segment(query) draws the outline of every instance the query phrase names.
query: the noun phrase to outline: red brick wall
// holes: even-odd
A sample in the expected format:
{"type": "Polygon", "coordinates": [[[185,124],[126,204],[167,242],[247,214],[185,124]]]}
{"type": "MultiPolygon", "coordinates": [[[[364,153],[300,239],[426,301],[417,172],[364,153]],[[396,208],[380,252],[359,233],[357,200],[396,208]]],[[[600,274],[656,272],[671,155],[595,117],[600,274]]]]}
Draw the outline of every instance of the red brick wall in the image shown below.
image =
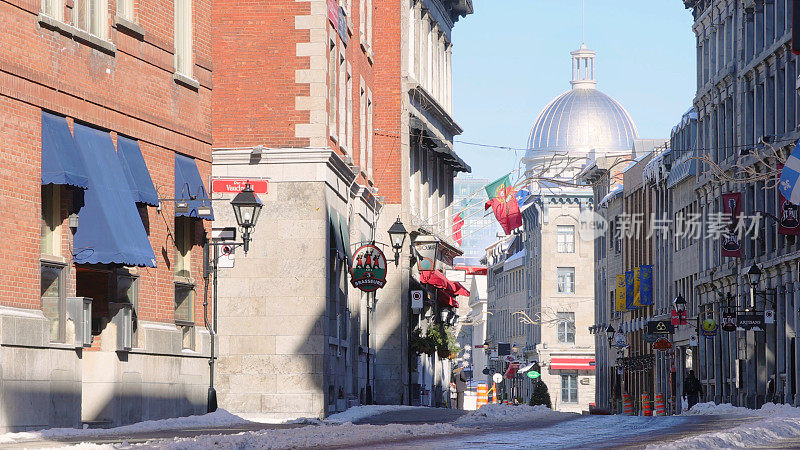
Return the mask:
{"type": "Polygon", "coordinates": [[[374,103],[375,107],[374,165],[375,169],[375,183],[380,189],[379,194],[386,196],[386,202],[390,204],[398,204],[402,202],[402,182],[401,125],[402,97],[400,30],[401,16],[401,2],[378,1],[373,1],[375,9],[373,21],[376,25],[374,30],[375,64],[379,69],[375,75],[374,103]]]}
{"type": "Polygon", "coordinates": [[[296,43],[309,41],[309,30],[295,30],[295,16],[310,14],[310,3],[287,0],[253,1],[231,0],[215,0],[213,18],[213,49],[215,66],[219,69],[214,75],[214,109],[213,113],[214,147],[247,147],[261,145],[272,147],[308,147],[308,139],[295,139],[295,124],[309,122],[309,112],[295,110],[295,96],[309,96],[309,85],[295,83],[295,70],[309,68],[309,57],[296,57],[296,43]]]}
{"type": "MultiPolygon", "coordinates": [[[[193,0],[194,76],[201,85],[197,91],[173,82],[173,0],[140,0],[136,2],[135,17],[146,33],[142,40],[112,28],[117,1],[109,0],[109,39],[118,49],[113,56],[38,24],[39,0],[0,0],[0,20],[5,30],[0,45],[0,140],[3,144],[0,161],[0,228],[6,231],[15,244],[3,246],[0,252],[0,305],[39,309],[41,110],[45,109],[137,139],[160,196],[171,198],[174,192],[174,155],[176,151],[198,158],[198,166],[206,180],[210,173],[211,125],[211,19],[210,0],[193,0]]],[[[139,319],[173,322],[173,269],[168,262],[174,259],[174,247],[170,234],[174,224],[172,203],[164,202],[161,214],[149,206],[150,237],[158,268],[139,268],[139,319]]],[[[196,307],[198,323],[202,323],[201,248],[195,247],[192,263],[197,286],[196,307]]],[[[70,264],[72,236],[64,215],[62,254],[70,264]]],[[[71,268],[68,292],[74,294],[74,272],[71,268]]],[[[68,0],[64,21],[70,21],[72,1],[68,0]]]]}

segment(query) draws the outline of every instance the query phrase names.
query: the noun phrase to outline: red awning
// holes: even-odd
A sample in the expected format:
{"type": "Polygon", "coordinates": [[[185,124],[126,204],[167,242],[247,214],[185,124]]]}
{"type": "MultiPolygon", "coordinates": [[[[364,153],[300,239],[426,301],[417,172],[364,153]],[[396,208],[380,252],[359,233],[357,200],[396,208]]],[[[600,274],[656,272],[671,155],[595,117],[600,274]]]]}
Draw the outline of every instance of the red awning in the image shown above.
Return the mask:
{"type": "Polygon", "coordinates": [[[440,305],[458,308],[459,304],[456,298],[452,296],[445,290],[438,290],[438,300],[440,305]]]}
{"type": "Polygon", "coordinates": [[[461,270],[465,271],[467,275],[487,275],[487,267],[469,266],[457,266],[453,268],[456,270],[461,270]]]}
{"type": "Polygon", "coordinates": [[[550,362],[550,370],[594,370],[595,368],[594,364],[596,359],[592,358],[552,358],[550,362]]]}
{"type": "Polygon", "coordinates": [[[470,292],[459,283],[448,280],[442,272],[437,270],[431,271],[420,271],[420,282],[438,288],[439,292],[437,297],[440,304],[457,308],[459,304],[455,297],[460,296],[469,296],[470,292]]]}
{"type": "Polygon", "coordinates": [[[437,270],[429,270],[425,271],[420,271],[420,281],[421,283],[430,285],[438,289],[447,289],[450,282],[443,273],[437,270]]]}

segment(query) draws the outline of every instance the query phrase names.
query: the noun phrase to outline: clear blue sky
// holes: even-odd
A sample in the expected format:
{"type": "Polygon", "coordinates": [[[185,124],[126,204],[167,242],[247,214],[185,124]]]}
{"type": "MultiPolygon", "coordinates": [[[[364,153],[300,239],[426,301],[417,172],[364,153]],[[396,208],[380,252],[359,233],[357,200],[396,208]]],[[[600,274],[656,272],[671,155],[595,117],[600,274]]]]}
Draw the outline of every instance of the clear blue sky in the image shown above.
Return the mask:
{"type": "MultiPolygon", "coordinates": [[[[525,148],[530,129],[538,114],[553,98],[570,88],[571,62],[569,52],[578,48],[581,42],[581,0],[473,0],[475,13],[459,21],[454,29],[453,81],[454,117],[465,131],[457,140],[521,148],[525,148]]],[[[641,138],[668,138],[671,129],[691,106],[696,84],[695,38],[691,30],[692,18],[680,0],[586,0],[585,42],[588,47],[598,52],[595,70],[598,88],[621,103],[633,117],[641,138]]],[[[494,179],[517,167],[516,161],[525,153],[475,147],[455,142],[457,153],[473,168],[473,177],[494,179]]]]}

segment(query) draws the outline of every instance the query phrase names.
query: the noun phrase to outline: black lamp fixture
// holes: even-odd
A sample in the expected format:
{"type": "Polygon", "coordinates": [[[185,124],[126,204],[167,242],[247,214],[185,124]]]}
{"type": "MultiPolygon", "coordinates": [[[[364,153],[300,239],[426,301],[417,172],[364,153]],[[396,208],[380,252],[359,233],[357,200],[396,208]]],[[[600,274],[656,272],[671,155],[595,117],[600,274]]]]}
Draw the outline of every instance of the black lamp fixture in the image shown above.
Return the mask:
{"type": "Polygon", "coordinates": [[[395,253],[395,263],[396,267],[399,266],[399,257],[403,247],[406,238],[407,232],[399,216],[396,221],[390,228],[388,231],[392,247],[395,253]]]}
{"type": "Polygon", "coordinates": [[[609,342],[610,343],[613,339],[616,333],[616,331],[614,327],[610,324],[609,324],[605,331],[609,342]]]}
{"type": "Polygon", "coordinates": [[[679,294],[673,301],[673,306],[674,304],[675,309],[678,313],[682,313],[686,311],[687,303],[685,299],[682,295],[683,294],[679,294]]]}
{"type": "Polygon", "coordinates": [[[753,289],[756,289],[760,282],[761,277],[763,272],[758,266],[757,264],[753,264],[748,270],[746,274],[747,278],[753,289]]]}
{"type": "Polygon", "coordinates": [[[249,243],[251,239],[250,234],[250,230],[256,225],[261,209],[263,205],[254,192],[249,182],[242,191],[237,194],[231,202],[237,223],[242,230],[243,248],[246,254],[249,249],[249,243]]]}

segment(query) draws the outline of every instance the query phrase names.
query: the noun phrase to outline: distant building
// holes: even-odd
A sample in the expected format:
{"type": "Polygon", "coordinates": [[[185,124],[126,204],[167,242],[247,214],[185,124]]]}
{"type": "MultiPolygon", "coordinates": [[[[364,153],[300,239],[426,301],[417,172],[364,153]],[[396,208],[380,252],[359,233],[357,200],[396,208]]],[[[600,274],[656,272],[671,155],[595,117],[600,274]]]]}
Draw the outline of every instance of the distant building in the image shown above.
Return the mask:
{"type": "Polygon", "coordinates": [[[454,180],[453,217],[458,213],[464,222],[461,231],[462,240],[461,247],[464,254],[454,260],[455,266],[477,266],[482,265],[480,261],[485,256],[486,248],[495,242],[497,238],[497,232],[501,230],[491,211],[485,211],[484,206],[487,199],[483,187],[493,181],[488,179],[474,178],[468,175],[463,174],[454,180]]]}

